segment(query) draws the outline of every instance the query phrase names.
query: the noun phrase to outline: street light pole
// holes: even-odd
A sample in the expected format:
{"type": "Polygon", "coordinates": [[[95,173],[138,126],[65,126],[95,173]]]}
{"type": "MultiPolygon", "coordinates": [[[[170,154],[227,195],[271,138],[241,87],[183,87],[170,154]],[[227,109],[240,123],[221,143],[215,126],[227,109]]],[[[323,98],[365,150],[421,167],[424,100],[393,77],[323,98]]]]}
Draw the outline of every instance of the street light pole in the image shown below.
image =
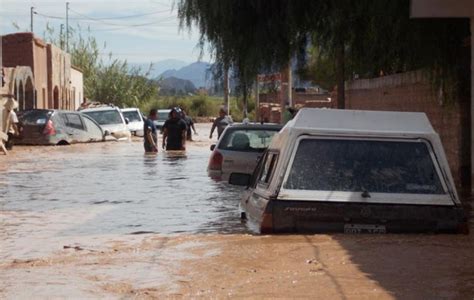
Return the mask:
{"type": "Polygon", "coordinates": [[[34,7],[31,7],[30,10],[30,23],[31,33],[33,33],[33,28],[34,30],[33,23],[34,7]]]}

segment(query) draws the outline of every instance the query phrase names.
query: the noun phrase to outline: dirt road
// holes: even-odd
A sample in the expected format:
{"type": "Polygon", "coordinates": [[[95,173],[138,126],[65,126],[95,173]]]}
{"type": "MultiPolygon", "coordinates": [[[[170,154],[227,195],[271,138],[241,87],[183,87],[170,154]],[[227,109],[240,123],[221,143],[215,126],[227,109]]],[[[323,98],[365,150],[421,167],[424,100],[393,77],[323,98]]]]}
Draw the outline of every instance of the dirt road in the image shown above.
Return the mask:
{"type": "MultiPolygon", "coordinates": [[[[0,194],[8,194],[8,203],[0,203],[0,298],[11,299],[91,298],[125,299],[181,298],[284,298],[339,299],[474,299],[474,235],[274,235],[203,233],[164,233],[158,229],[151,233],[137,231],[125,233],[111,226],[105,231],[77,230],[104,222],[100,220],[113,213],[123,218],[128,217],[119,211],[131,209],[127,204],[117,204],[118,209],[111,210],[111,204],[86,204],[37,209],[33,204],[39,199],[24,196],[30,191],[27,184],[20,189],[6,177],[0,183],[0,194]],[[31,202],[20,209],[13,205],[11,191],[25,191],[23,200],[31,202]]],[[[49,151],[68,158],[62,149],[19,147],[9,159],[0,156],[0,173],[16,174],[21,179],[30,178],[26,165],[36,166],[34,157],[41,157],[41,153],[49,151]]],[[[199,125],[200,140],[189,147],[188,152],[209,146],[208,125],[199,125]]],[[[120,150],[123,146],[138,153],[142,151],[140,140],[127,144],[111,144],[105,147],[120,150]]],[[[86,145],[68,147],[68,152],[84,152],[86,145]]],[[[164,167],[169,161],[157,161],[156,168],[164,167]]],[[[191,154],[187,162],[194,162],[191,154]]],[[[50,172],[63,172],[57,168],[50,172]]],[[[198,155],[195,162],[204,158],[198,155]]],[[[84,158],[84,164],[91,163],[84,158]]],[[[194,217],[191,222],[200,221],[194,217]]]]}

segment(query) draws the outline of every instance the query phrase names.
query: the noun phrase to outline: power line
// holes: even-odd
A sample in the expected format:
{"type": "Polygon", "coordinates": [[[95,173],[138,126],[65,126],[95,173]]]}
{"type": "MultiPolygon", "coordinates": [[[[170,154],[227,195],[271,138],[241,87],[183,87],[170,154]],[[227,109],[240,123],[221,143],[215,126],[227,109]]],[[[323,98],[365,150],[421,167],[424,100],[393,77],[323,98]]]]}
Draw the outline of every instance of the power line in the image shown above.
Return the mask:
{"type": "Polygon", "coordinates": [[[135,27],[146,26],[156,24],[158,24],[164,21],[168,21],[177,18],[174,16],[168,17],[168,18],[156,21],[148,22],[149,23],[135,24],[122,24],[105,22],[101,19],[90,17],[86,15],[80,13],[72,9],[70,9],[70,11],[86,19],[97,22],[107,25],[112,26],[120,26],[125,28],[130,27],[135,27]]]}
{"type": "MultiPolygon", "coordinates": [[[[148,13],[137,14],[133,15],[122,16],[112,17],[98,17],[96,18],[83,15],[71,9],[69,9],[73,12],[77,14],[83,16],[81,17],[71,17],[68,19],[73,20],[92,20],[96,21],[107,20],[121,19],[134,18],[145,16],[153,15],[167,12],[171,12],[169,9],[165,10],[156,11],[148,13]]],[[[56,19],[63,20],[65,19],[65,17],[50,15],[40,13],[36,11],[34,13],[41,16],[52,19],[56,19]]]]}

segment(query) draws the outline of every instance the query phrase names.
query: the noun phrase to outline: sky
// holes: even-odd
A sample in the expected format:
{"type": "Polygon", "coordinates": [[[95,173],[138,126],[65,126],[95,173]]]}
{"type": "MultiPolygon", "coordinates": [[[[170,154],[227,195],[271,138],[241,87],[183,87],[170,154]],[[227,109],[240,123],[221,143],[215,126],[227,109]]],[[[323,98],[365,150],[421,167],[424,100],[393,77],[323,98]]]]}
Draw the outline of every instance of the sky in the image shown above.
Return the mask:
{"type": "MultiPolygon", "coordinates": [[[[177,18],[177,9],[173,7],[174,0],[69,0],[69,26],[75,28],[79,25],[86,34],[89,29],[91,34],[96,38],[100,46],[106,48],[100,53],[106,58],[111,51],[114,58],[125,59],[131,63],[147,63],[170,59],[175,59],[191,63],[200,59],[200,50],[197,46],[199,35],[197,31],[179,30],[179,22],[177,18]]],[[[66,1],[56,0],[0,0],[0,35],[23,31],[30,31],[30,8],[34,7],[33,27],[36,36],[43,38],[47,24],[59,33],[61,24],[65,24],[66,10],[66,1]],[[15,28],[13,24],[17,25],[20,29],[15,28]]],[[[205,53],[201,61],[210,61],[209,56],[205,53]]]]}

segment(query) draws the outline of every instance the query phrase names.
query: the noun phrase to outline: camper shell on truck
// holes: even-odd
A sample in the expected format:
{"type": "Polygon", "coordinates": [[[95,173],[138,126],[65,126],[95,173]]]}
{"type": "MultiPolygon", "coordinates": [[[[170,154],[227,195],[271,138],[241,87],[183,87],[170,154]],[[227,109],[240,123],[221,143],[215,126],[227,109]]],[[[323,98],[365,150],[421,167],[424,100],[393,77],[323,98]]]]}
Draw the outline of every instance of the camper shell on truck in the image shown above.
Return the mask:
{"type": "Polygon", "coordinates": [[[339,110],[303,108],[273,139],[268,149],[260,161],[252,176],[236,173],[231,174],[229,183],[248,186],[241,201],[242,217],[257,225],[260,232],[338,232],[355,233],[418,232],[450,232],[467,231],[467,219],[458,196],[441,141],[424,113],[339,110]]]}

